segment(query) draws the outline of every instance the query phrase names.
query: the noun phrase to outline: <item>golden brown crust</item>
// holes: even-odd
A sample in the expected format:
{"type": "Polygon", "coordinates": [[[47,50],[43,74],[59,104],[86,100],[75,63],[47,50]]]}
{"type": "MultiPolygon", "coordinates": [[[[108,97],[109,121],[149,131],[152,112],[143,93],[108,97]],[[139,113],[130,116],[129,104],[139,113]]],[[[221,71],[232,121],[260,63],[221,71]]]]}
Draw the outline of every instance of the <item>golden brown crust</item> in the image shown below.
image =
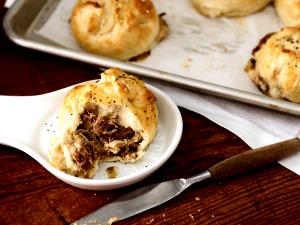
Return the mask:
{"type": "Polygon", "coordinates": [[[246,65],[245,70],[248,74],[250,78],[264,94],[268,95],[275,98],[284,99],[298,103],[300,103],[300,27],[287,27],[274,34],[267,35],[253,51],[253,55],[246,65]]]}
{"type": "Polygon", "coordinates": [[[299,24],[300,22],[300,0],[275,0],[275,7],[278,14],[281,19],[286,26],[294,26],[299,24]]]}
{"type": "Polygon", "coordinates": [[[71,26],[74,36],[82,48],[90,52],[117,59],[126,60],[150,50],[156,43],[156,39],[160,30],[159,18],[154,7],[154,6],[150,0],[79,0],[73,10],[71,21],[71,26]]]}
{"type": "Polygon", "coordinates": [[[191,0],[192,3],[198,12],[208,17],[214,18],[219,17],[225,16],[228,17],[234,17],[245,16],[260,10],[264,7],[269,3],[272,1],[270,0],[191,0]]]}
{"type": "Polygon", "coordinates": [[[125,162],[132,162],[140,158],[144,155],[146,148],[155,137],[158,120],[158,113],[156,103],[156,98],[150,90],[144,85],[143,81],[132,75],[129,75],[118,69],[109,69],[101,74],[101,80],[98,82],[91,82],[76,86],[66,95],[59,115],[60,133],[60,138],[58,143],[50,153],[50,162],[55,166],[59,168],[65,166],[65,170],[74,175],[91,177],[95,172],[95,168],[99,160],[109,161],[113,161],[117,160],[125,162]],[[142,140],[139,144],[136,154],[132,155],[115,155],[103,156],[97,160],[92,162],[93,166],[88,173],[84,173],[76,165],[72,160],[72,146],[74,146],[74,141],[72,135],[82,122],[81,115],[84,111],[87,105],[96,105],[99,109],[99,113],[104,117],[112,114],[116,114],[118,119],[118,123],[125,127],[130,127],[142,136],[142,140]],[[63,160],[65,164],[61,163],[63,160]]]}
{"type": "Polygon", "coordinates": [[[167,23],[164,19],[163,16],[166,14],[164,13],[163,13],[159,15],[159,19],[160,29],[155,41],[158,44],[159,43],[167,37],[169,33],[169,28],[167,23]]]}

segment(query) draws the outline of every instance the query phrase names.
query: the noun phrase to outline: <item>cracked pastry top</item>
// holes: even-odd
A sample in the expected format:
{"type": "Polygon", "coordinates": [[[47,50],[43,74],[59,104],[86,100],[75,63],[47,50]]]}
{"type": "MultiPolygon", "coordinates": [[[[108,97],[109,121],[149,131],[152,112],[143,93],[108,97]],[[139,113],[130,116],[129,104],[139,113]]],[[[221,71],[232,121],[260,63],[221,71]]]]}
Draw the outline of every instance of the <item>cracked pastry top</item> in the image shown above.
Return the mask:
{"type": "Polygon", "coordinates": [[[300,103],[300,27],[287,27],[282,29],[278,32],[269,34],[264,37],[253,51],[252,56],[246,65],[245,70],[248,74],[250,78],[264,94],[275,98],[288,100],[293,102],[300,103]]]}
{"type": "Polygon", "coordinates": [[[273,0],[190,0],[197,11],[205,16],[212,18],[223,17],[221,16],[230,17],[234,17],[245,16],[260,10],[266,6],[266,5],[272,1],[273,0]]]}
{"type": "Polygon", "coordinates": [[[118,69],[109,69],[101,74],[101,78],[99,82],[91,82],[76,86],[65,96],[64,101],[59,114],[59,136],[53,148],[49,153],[49,160],[52,165],[57,168],[75,176],[84,177],[93,177],[96,172],[98,162],[109,161],[134,162],[144,155],[147,147],[154,138],[156,134],[158,119],[158,112],[156,104],[156,98],[150,90],[144,85],[143,81],[118,69]]]}
{"type": "Polygon", "coordinates": [[[166,36],[168,31],[166,23],[162,21],[162,19],[157,13],[151,0],[78,0],[78,1],[73,10],[71,18],[71,27],[74,37],[82,48],[89,52],[120,60],[127,60],[147,52],[152,48],[166,36]]]}

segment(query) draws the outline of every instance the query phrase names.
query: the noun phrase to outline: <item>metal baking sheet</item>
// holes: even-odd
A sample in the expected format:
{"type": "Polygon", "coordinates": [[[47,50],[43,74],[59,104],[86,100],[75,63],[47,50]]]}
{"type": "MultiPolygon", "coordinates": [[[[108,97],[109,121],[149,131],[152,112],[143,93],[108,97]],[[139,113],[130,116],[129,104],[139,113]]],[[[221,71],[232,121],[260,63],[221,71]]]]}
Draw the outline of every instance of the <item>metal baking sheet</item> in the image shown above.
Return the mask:
{"type": "MultiPolygon", "coordinates": [[[[202,80],[195,76],[184,74],[184,69],[188,69],[188,62],[182,62],[178,73],[172,68],[163,68],[159,66],[149,66],[144,63],[124,62],[96,55],[70,48],[65,47],[47,38],[37,35],[37,31],[46,23],[49,17],[60,3],[60,0],[17,0],[7,12],[3,21],[4,30],[10,39],[17,44],[29,48],[89,63],[105,67],[118,67],[126,71],[172,84],[181,87],[198,91],[204,93],[222,97],[272,109],[297,115],[300,115],[300,108],[298,104],[282,100],[275,99],[265,96],[258,92],[257,93],[232,87],[226,83],[222,84],[222,79],[216,83],[209,80],[202,80]]],[[[214,51],[214,48],[224,48],[224,46],[204,46],[207,51],[214,51]]],[[[187,26],[180,29],[192,29],[187,26]]],[[[193,21],[185,19],[188,24],[193,21]]],[[[244,23],[241,19],[237,23],[244,23]]],[[[222,70],[226,71],[225,64],[222,70]]],[[[209,70],[204,71],[209,75],[209,70]]],[[[199,73],[204,72],[199,69],[199,73]]],[[[224,50],[228,51],[227,46],[224,50]]],[[[211,40],[213,38],[208,36],[211,40]]]]}

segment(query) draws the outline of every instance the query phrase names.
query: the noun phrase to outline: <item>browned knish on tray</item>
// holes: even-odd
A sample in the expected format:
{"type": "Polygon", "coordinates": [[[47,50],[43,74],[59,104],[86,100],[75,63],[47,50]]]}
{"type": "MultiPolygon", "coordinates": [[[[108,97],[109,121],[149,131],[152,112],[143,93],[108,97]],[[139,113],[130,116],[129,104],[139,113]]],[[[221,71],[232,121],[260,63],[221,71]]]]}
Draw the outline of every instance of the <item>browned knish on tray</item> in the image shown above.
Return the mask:
{"type": "Polygon", "coordinates": [[[166,24],[158,14],[151,0],[131,0],[127,1],[107,0],[78,0],[73,9],[71,20],[71,27],[73,35],[81,47],[87,51],[97,54],[116,59],[127,60],[149,51],[167,35],[166,24]]]}
{"type": "Polygon", "coordinates": [[[232,0],[228,1],[220,0],[190,0],[197,11],[205,16],[213,18],[225,16],[228,17],[233,17],[246,16],[250,14],[254,13],[262,9],[272,1],[270,0],[232,0]]]}
{"type": "Polygon", "coordinates": [[[251,59],[248,62],[245,69],[251,79],[263,93],[274,98],[283,99],[298,103],[300,103],[300,27],[294,26],[296,27],[287,27],[280,30],[279,32],[266,35],[259,43],[257,47],[253,50],[251,59]]]}

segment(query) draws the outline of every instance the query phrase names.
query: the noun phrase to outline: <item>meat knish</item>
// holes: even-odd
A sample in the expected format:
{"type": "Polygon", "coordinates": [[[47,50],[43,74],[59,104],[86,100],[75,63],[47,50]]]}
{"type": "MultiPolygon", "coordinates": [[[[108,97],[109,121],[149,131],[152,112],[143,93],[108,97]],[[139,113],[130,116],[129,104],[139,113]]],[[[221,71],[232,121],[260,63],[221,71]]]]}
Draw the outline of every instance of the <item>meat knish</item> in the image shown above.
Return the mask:
{"type": "Polygon", "coordinates": [[[54,138],[51,144],[51,148],[48,154],[50,163],[56,168],[74,176],[87,178],[91,178],[98,172],[98,163],[115,161],[127,163],[132,163],[141,158],[146,154],[148,147],[154,139],[157,133],[158,117],[158,111],[156,97],[147,87],[142,80],[135,76],[127,74],[117,68],[113,68],[101,73],[101,79],[94,81],[89,81],[73,87],[65,96],[59,112],[58,120],[59,124],[58,136],[54,138]]]}

